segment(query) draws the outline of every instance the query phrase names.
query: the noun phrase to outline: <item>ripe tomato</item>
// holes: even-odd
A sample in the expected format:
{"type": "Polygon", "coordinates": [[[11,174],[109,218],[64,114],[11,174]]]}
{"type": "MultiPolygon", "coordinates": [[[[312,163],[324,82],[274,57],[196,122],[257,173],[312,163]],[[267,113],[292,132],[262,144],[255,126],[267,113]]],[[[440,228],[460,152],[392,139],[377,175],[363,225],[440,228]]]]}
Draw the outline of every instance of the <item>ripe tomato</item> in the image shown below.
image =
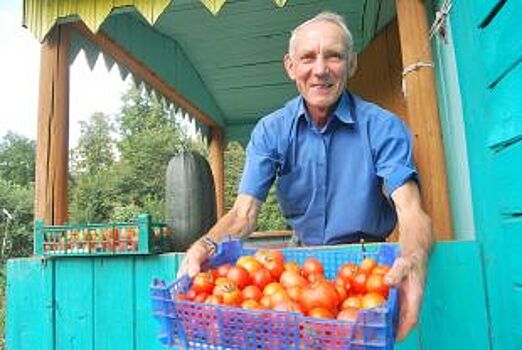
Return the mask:
{"type": "Polygon", "coordinates": [[[269,295],[270,299],[270,305],[272,308],[277,304],[282,301],[286,302],[291,301],[291,299],[287,293],[286,290],[282,289],[278,289],[271,294],[269,295]]]}
{"type": "Polygon", "coordinates": [[[226,277],[227,274],[229,269],[230,269],[232,265],[228,264],[223,264],[225,265],[220,265],[216,270],[217,275],[220,277],[226,277]]]}
{"type": "Polygon", "coordinates": [[[342,265],[340,269],[339,268],[338,276],[340,276],[343,280],[347,282],[351,282],[357,273],[358,269],[357,265],[353,263],[347,263],[343,265],[342,265]]]}
{"type": "Polygon", "coordinates": [[[191,288],[191,289],[188,290],[186,294],[187,296],[190,300],[194,300],[194,299],[197,295],[198,294],[195,290],[191,288]]]}
{"type": "Polygon", "coordinates": [[[292,270],[285,270],[281,275],[279,282],[287,289],[294,286],[298,286],[303,287],[307,285],[308,284],[307,280],[303,277],[297,272],[292,270]]]}
{"type": "Polygon", "coordinates": [[[323,319],[334,319],[335,317],[333,313],[328,309],[321,307],[315,307],[308,311],[308,316],[323,319]]]}
{"type": "Polygon", "coordinates": [[[232,281],[225,277],[218,277],[215,281],[214,283],[216,286],[222,284],[227,283],[232,281]]]}
{"type": "Polygon", "coordinates": [[[185,294],[181,294],[174,296],[174,298],[172,299],[186,301],[190,301],[191,299],[185,294]]]}
{"type": "Polygon", "coordinates": [[[223,293],[222,297],[223,301],[223,305],[235,306],[239,306],[243,300],[241,292],[237,289],[229,291],[223,293]]]}
{"type": "Polygon", "coordinates": [[[246,299],[241,303],[241,307],[242,309],[251,310],[258,310],[263,308],[258,302],[258,301],[250,299],[246,299]]]}
{"type": "Polygon", "coordinates": [[[251,299],[256,301],[260,301],[263,296],[263,294],[261,290],[257,286],[253,285],[247,285],[242,291],[242,295],[245,300],[251,299]]]}
{"type": "Polygon", "coordinates": [[[302,269],[296,262],[291,261],[289,262],[285,262],[284,265],[284,269],[285,271],[288,270],[294,271],[301,275],[301,277],[304,273],[304,271],[302,269]]]}
{"type": "Polygon", "coordinates": [[[385,275],[372,273],[368,278],[366,282],[366,286],[367,292],[375,292],[382,295],[383,297],[387,298],[388,296],[389,291],[389,287],[384,281],[384,276],[385,275]]]}
{"type": "Polygon", "coordinates": [[[390,269],[390,266],[386,265],[378,265],[372,269],[372,274],[379,274],[386,275],[390,269]]]}
{"type": "Polygon", "coordinates": [[[326,278],[323,274],[319,273],[311,273],[307,275],[307,278],[308,282],[313,283],[320,280],[326,280],[326,278]]]}
{"type": "Polygon", "coordinates": [[[330,310],[334,311],[339,303],[339,297],[336,290],[328,281],[324,280],[320,280],[304,288],[302,295],[299,302],[303,308],[308,311],[312,309],[317,307],[321,307],[330,310]]]}
{"type": "Polygon", "coordinates": [[[342,303],[341,308],[342,309],[350,308],[354,308],[358,309],[362,308],[362,302],[361,297],[357,296],[350,296],[342,303]]]}
{"type": "Polygon", "coordinates": [[[273,280],[272,276],[268,270],[264,267],[263,267],[256,271],[252,277],[252,282],[256,285],[262,290],[266,287],[265,286],[272,282],[273,282],[273,280]]]}
{"type": "Polygon", "coordinates": [[[242,288],[250,283],[250,276],[247,270],[240,266],[232,266],[229,270],[226,277],[237,285],[239,289],[243,289],[242,288]]]}
{"type": "Polygon", "coordinates": [[[367,294],[362,297],[362,309],[369,309],[378,307],[384,304],[385,303],[385,299],[382,295],[377,293],[372,292],[367,294]]]}
{"type": "Polygon", "coordinates": [[[279,280],[280,277],[283,272],[284,268],[284,263],[280,260],[276,258],[268,258],[264,264],[264,267],[269,271],[271,275],[275,280],[279,280]]]}
{"type": "Polygon", "coordinates": [[[197,293],[212,293],[212,291],[214,287],[214,278],[212,274],[208,272],[200,272],[194,277],[192,286],[191,288],[197,293]]]}
{"type": "Polygon", "coordinates": [[[248,271],[250,276],[254,276],[252,275],[263,266],[262,265],[254,256],[242,256],[236,261],[236,266],[240,266],[244,268],[244,269],[248,271]]]}
{"type": "Polygon", "coordinates": [[[199,293],[201,294],[197,294],[194,298],[193,301],[197,302],[202,303],[211,295],[207,293],[199,293]]]}
{"type": "Polygon", "coordinates": [[[218,296],[218,297],[222,297],[223,293],[230,290],[237,289],[237,287],[235,283],[231,281],[227,281],[229,282],[224,282],[216,285],[214,289],[213,290],[212,294],[218,296]]]}
{"type": "Polygon", "coordinates": [[[375,259],[371,258],[365,258],[360,264],[359,269],[367,272],[368,274],[371,273],[372,269],[377,266],[377,263],[375,259]]]}
{"type": "Polygon", "coordinates": [[[269,260],[279,260],[283,265],[284,263],[284,257],[280,250],[264,249],[259,249],[255,254],[256,259],[257,259],[263,264],[264,264],[269,260]]]}
{"type": "Polygon", "coordinates": [[[271,282],[264,288],[263,293],[265,296],[269,296],[275,292],[279,290],[283,290],[284,292],[284,287],[278,282],[271,282]]]}
{"type": "Polygon", "coordinates": [[[270,296],[266,295],[262,297],[259,303],[263,308],[268,309],[269,309],[271,305],[271,301],[270,296]]]}
{"type": "Polygon", "coordinates": [[[357,320],[359,309],[352,307],[348,307],[342,310],[341,310],[337,316],[337,320],[341,320],[345,321],[356,322],[357,320]]]}
{"type": "Polygon", "coordinates": [[[366,292],[366,283],[368,276],[366,272],[364,271],[359,271],[355,276],[352,281],[351,284],[350,293],[361,294],[367,293],[366,292]]]}
{"type": "Polygon", "coordinates": [[[303,287],[297,285],[287,288],[287,293],[290,298],[294,301],[298,302],[303,290],[303,287]]]}
{"type": "Polygon", "coordinates": [[[216,305],[220,305],[222,304],[222,300],[221,297],[218,296],[213,294],[214,295],[209,295],[205,301],[205,303],[210,304],[216,305]]]}
{"type": "Polygon", "coordinates": [[[307,258],[304,263],[303,266],[303,270],[307,276],[313,274],[318,274],[323,275],[324,273],[324,269],[322,264],[318,259],[314,258],[307,258]]]}
{"type": "Polygon", "coordinates": [[[335,288],[339,296],[340,303],[341,302],[342,302],[347,298],[348,294],[345,288],[345,284],[344,280],[340,277],[337,277],[332,283],[332,284],[335,288]]]}
{"type": "Polygon", "coordinates": [[[278,301],[275,305],[273,305],[272,309],[278,311],[294,312],[298,313],[303,314],[303,310],[299,304],[293,301],[289,300],[278,301]]]}

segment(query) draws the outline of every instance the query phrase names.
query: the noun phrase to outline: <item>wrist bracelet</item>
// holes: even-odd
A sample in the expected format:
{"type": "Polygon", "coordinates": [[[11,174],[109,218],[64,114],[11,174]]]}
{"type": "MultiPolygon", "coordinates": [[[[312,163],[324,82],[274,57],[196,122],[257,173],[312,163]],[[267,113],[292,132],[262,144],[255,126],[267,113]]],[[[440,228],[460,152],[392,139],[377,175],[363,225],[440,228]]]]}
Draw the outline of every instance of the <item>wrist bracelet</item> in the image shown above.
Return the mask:
{"type": "Polygon", "coordinates": [[[216,254],[218,245],[217,244],[214,240],[207,236],[203,236],[200,240],[205,246],[208,250],[209,252],[209,256],[212,256],[216,254]]]}

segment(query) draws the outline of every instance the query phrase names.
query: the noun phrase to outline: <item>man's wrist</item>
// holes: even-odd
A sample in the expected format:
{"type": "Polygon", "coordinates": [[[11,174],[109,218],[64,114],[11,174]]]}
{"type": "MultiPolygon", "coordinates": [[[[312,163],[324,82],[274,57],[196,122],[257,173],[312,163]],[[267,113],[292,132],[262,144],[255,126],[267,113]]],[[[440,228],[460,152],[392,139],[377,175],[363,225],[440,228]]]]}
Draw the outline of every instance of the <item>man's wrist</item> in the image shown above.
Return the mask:
{"type": "Polygon", "coordinates": [[[204,247],[208,254],[208,256],[214,256],[217,252],[218,245],[217,242],[208,235],[203,235],[199,240],[200,244],[204,247]]]}

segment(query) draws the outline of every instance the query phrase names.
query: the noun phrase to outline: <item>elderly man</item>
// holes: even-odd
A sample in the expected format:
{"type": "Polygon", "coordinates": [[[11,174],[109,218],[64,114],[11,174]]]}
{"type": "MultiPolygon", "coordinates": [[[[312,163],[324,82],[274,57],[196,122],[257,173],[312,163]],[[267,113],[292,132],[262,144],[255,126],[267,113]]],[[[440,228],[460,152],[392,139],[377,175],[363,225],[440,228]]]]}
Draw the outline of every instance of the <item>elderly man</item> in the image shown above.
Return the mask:
{"type": "Polygon", "coordinates": [[[289,43],[289,51],[283,59],[288,76],[295,81],[299,95],[280,109],[261,119],[253,131],[247,150],[247,156],[238,196],[232,209],[201,239],[188,250],[180,272],[195,275],[204,261],[215,251],[215,244],[231,234],[242,238],[254,231],[261,204],[266,198],[270,187],[277,178],[277,196],[283,213],[304,245],[323,245],[359,242],[362,237],[367,241],[384,241],[399,221],[401,256],[386,276],[387,284],[399,286],[401,304],[398,339],[402,339],[416,324],[423,294],[427,260],[433,240],[431,221],[423,210],[416,180],[416,170],[412,160],[412,143],[410,135],[404,123],[391,113],[346,91],[347,80],[356,67],[352,36],[342,18],[335,13],[323,12],[300,25],[293,31],[289,43]]]}

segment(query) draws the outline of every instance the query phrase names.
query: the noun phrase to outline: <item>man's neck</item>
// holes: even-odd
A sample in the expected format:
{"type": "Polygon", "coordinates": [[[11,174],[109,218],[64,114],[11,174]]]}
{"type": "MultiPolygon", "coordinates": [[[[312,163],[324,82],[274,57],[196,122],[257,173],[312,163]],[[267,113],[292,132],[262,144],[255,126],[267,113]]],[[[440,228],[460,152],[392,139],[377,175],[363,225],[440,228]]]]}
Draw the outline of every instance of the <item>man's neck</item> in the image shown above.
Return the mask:
{"type": "Polygon", "coordinates": [[[314,123],[318,128],[322,128],[327,122],[332,110],[331,108],[327,108],[309,107],[308,105],[307,109],[310,116],[314,123]]]}

